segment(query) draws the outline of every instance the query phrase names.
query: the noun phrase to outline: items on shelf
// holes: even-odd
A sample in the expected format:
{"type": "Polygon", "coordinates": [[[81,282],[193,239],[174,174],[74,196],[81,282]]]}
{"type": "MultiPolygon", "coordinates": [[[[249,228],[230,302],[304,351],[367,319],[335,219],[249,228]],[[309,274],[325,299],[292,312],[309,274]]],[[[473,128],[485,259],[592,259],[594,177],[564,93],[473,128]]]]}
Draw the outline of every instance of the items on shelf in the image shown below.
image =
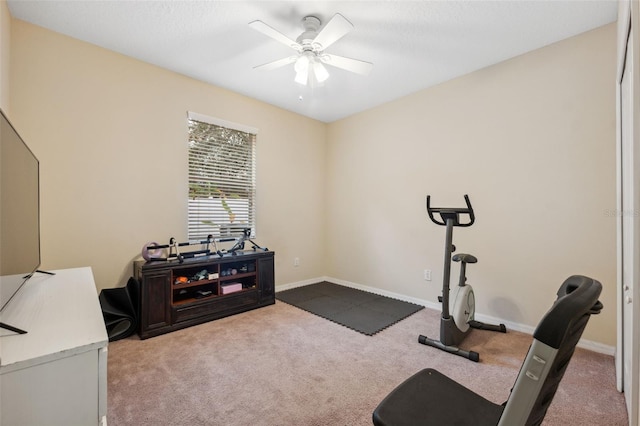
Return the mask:
{"type": "Polygon", "coordinates": [[[198,299],[199,299],[211,296],[214,294],[213,291],[207,290],[197,290],[195,293],[195,298],[198,299]]]}
{"type": "Polygon", "coordinates": [[[193,241],[178,243],[175,238],[171,237],[168,244],[162,245],[155,242],[151,242],[147,243],[143,246],[141,254],[144,259],[149,262],[154,261],[166,261],[177,260],[182,263],[184,259],[215,254],[222,258],[225,254],[236,255],[240,250],[244,250],[246,241],[251,243],[253,251],[268,251],[268,248],[259,246],[250,238],[251,232],[251,228],[245,228],[240,236],[234,237],[214,238],[212,234],[208,235],[206,240],[198,241],[193,241]],[[181,253],[179,248],[193,245],[202,245],[201,249],[181,253]],[[236,243],[229,249],[219,249],[217,243],[232,241],[236,243]]]}
{"type": "MultiPolygon", "coordinates": [[[[183,305],[206,298],[220,296],[256,287],[256,259],[252,256],[246,254],[241,257],[226,257],[222,259],[215,257],[209,257],[188,259],[181,263],[173,264],[171,271],[171,276],[170,280],[173,284],[171,303],[175,305],[183,305]]],[[[154,263],[148,262],[149,265],[162,265],[162,263],[154,263]]],[[[255,252],[259,254],[264,252],[255,252]]]]}
{"type": "Polygon", "coordinates": [[[243,284],[239,282],[234,282],[222,285],[221,286],[221,293],[224,294],[229,294],[234,292],[241,291],[243,288],[243,284]]]}

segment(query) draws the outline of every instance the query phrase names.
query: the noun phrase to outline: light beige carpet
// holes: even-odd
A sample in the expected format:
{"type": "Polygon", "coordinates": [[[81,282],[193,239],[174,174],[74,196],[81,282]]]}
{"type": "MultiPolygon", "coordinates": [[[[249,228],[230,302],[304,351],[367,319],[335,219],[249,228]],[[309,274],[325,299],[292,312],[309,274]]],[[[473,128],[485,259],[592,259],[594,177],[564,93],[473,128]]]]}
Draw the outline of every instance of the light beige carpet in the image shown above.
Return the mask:
{"type": "MultiPolygon", "coordinates": [[[[422,310],[373,336],[364,335],[284,303],[277,301],[274,305],[142,341],[135,336],[109,344],[108,361],[108,422],[109,426],[132,425],[283,425],[310,426],[319,425],[359,426],[371,425],[371,413],[384,396],[410,375],[425,367],[436,368],[490,400],[501,403],[506,399],[531,341],[531,335],[510,331],[506,334],[474,330],[461,346],[480,352],[481,362],[476,363],[417,343],[418,334],[437,337],[439,326],[439,312],[428,309],[422,310]]],[[[627,425],[623,395],[615,390],[614,358],[578,348],[546,417],[544,425],[627,425]]]]}

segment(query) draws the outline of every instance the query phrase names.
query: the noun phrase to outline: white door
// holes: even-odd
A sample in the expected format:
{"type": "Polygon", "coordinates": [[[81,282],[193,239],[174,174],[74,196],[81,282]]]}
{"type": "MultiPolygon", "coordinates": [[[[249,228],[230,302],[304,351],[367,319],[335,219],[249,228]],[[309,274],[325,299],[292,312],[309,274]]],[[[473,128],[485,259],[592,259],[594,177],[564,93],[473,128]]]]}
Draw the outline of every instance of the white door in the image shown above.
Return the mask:
{"type": "Polygon", "coordinates": [[[633,78],[634,74],[633,57],[633,39],[629,37],[627,43],[625,65],[620,84],[620,122],[621,162],[620,160],[622,210],[620,214],[622,223],[622,289],[621,293],[622,300],[620,305],[622,309],[622,385],[629,414],[629,425],[638,425],[638,375],[640,371],[638,367],[638,340],[635,335],[638,327],[634,325],[634,318],[639,318],[634,311],[638,303],[634,298],[640,296],[633,293],[638,289],[637,284],[640,277],[640,198],[638,194],[640,190],[640,162],[636,159],[640,154],[640,148],[634,141],[634,129],[633,78]]]}

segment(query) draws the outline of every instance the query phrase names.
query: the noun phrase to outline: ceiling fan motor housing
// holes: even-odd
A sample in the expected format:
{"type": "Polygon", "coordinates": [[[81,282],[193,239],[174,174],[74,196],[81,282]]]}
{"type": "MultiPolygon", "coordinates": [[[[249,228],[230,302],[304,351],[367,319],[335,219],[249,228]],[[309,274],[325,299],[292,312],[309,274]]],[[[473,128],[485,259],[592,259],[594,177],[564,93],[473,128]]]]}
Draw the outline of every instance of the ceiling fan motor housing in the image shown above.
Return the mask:
{"type": "Polygon", "coordinates": [[[305,31],[295,40],[303,47],[302,51],[313,50],[318,51],[323,48],[317,43],[314,44],[313,42],[317,35],[320,27],[321,23],[320,19],[314,16],[307,16],[302,19],[302,24],[305,31]]]}

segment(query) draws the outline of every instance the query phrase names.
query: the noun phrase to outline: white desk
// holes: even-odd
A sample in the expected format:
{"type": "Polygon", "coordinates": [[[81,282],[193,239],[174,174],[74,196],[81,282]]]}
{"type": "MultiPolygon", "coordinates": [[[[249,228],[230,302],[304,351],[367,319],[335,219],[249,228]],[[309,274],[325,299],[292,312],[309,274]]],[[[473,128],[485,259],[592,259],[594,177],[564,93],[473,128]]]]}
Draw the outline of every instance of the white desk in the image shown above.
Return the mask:
{"type": "Polygon", "coordinates": [[[35,274],[23,287],[2,313],[0,321],[27,331],[27,334],[19,335],[0,329],[0,425],[106,425],[107,387],[107,351],[108,339],[91,268],[78,268],[53,271],[56,275],[35,274]]]}

